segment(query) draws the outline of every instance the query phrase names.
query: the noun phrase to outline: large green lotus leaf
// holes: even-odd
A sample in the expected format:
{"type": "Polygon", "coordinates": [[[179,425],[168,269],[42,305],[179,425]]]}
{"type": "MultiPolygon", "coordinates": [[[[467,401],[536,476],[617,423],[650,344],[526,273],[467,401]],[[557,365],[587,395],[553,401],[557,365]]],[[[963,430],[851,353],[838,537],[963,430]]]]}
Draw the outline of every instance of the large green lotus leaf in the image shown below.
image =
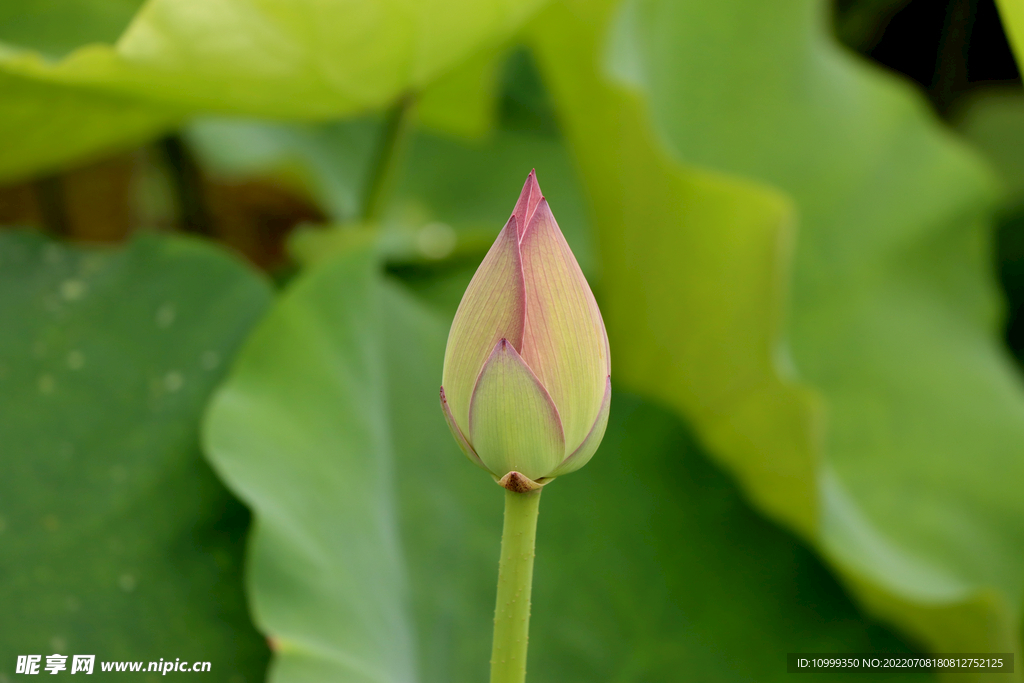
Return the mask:
{"type": "Polygon", "coordinates": [[[325,3],[308,0],[150,0],[140,10],[115,45],[93,42],[54,62],[48,56],[81,40],[109,38],[125,9],[77,0],[71,9],[81,15],[75,28],[66,29],[52,14],[65,10],[36,3],[0,11],[0,22],[8,15],[7,37],[0,23],[0,137],[19,143],[0,158],[0,179],[25,176],[116,147],[134,144],[183,118],[183,113],[217,113],[289,119],[335,119],[384,106],[406,91],[422,94],[424,124],[457,136],[481,137],[490,127],[498,48],[545,0],[467,2],[387,0],[352,3],[325,3]],[[151,122],[140,129],[140,116],[151,122]]]}
{"type": "Polygon", "coordinates": [[[3,133],[3,150],[0,154],[0,182],[42,172],[56,170],[70,161],[79,161],[114,148],[127,147],[149,139],[172,127],[181,117],[173,111],[150,105],[128,98],[96,92],[88,89],[60,86],[0,73],[0,129],[3,133]]]}
{"type": "Polygon", "coordinates": [[[407,607],[408,587],[393,487],[392,437],[387,412],[386,364],[380,331],[380,305],[372,251],[361,248],[304,275],[290,287],[244,347],[230,379],[212,401],[205,426],[205,447],[219,473],[255,513],[256,523],[250,545],[249,588],[255,623],[272,638],[276,652],[271,681],[415,681],[415,655],[407,607]]]}
{"type": "MultiPolygon", "coordinates": [[[[59,58],[87,43],[115,43],[141,5],[143,0],[24,0],[0,5],[0,42],[36,50],[50,58],[59,58]]],[[[429,127],[456,135],[478,138],[490,130],[497,68],[497,51],[488,47],[480,54],[463,61],[443,75],[427,88],[417,105],[417,117],[429,127]]]]}
{"type": "MultiPolygon", "coordinates": [[[[255,512],[248,581],[255,618],[277,649],[270,679],[278,683],[331,680],[437,682],[485,680],[488,665],[503,491],[459,452],[442,418],[437,393],[448,325],[396,283],[382,281],[370,249],[363,246],[318,262],[292,283],[247,344],[207,414],[204,443],[217,470],[255,512]]],[[[905,647],[884,630],[866,623],[808,549],[749,510],[730,481],[706,462],[676,417],[617,392],[605,444],[585,469],[557,481],[545,490],[540,525],[531,647],[531,680],[567,683],[601,680],[675,681],[681,670],[717,680],[785,680],[785,651],[899,650],[905,647]]]]}
{"type": "Polygon", "coordinates": [[[534,47],[580,168],[598,237],[602,275],[603,309],[611,343],[613,376],[630,388],[639,389],[686,414],[711,451],[740,476],[757,502],[793,525],[810,533],[815,517],[813,483],[818,417],[813,396],[786,377],[786,350],[780,337],[792,238],[792,209],[784,197],[752,183],[683,167],[668,158],[654,134],[641,98],[608,82],[600,73],[598,56],[605,42],[604,29],[610,5],[555,5],[534,24],[534,47]],[[746,466],[756,456],[756,466],[746,466]]]}
{"type": "MultiPolygon", "coordinates": [[[[273,177],[306,194],[336,221],[354,221],[361,213],[366,181],[383,132],[378,115],[324,123],[290,123],[232,117],[198,117],[185,127],[184,134],[207,172],[226,178],[273,177]]],[[[417,100],[412,115],[419,126],[460,137],[481,139],[491,129],[498,54],[493,47],[464,61],[429,86],[417,100]]]]}
{"type": "Polygon", "coordinates": [[[148,0],[115,45],[96,44],[82,47],[58,63],[49,63],[37,53],[9,48],[0,52],[0,70],[67,85],[81,85],[197,110],[292,118],[331,118],[384,105],[405,91],[419,91],[480,49],[506,38],[539,7],[543,0],[432,1],[378,0],[371,2],[326,3],[313,0],[148,0]]]}
{"type": "Polygon", "coordinates": [[[143,236],[117,251],[63,246],[37,234],[6,232],[0,235],[0,439],[3,446],[4,475],[0,480],[0,601],[5,605],[0,620],[0,677],[12,681],[17,654],[95,654],[98,660],[210,660],[214,677],[226,681],[258,681],[265,666],[268,649],[249,621],[241,584],[243,547],[249,514],[219,483],[200,454],[197,433],[206,399],[253,323],[267,306],[271,294],[265,282],[233,259],[196,241],[143,236]]]}
{"type": "MultiPolygon", "coordinates": [[[[641,0],[624,6],[612,42],[612,69],[648,91],[660,129],[681,159],[762,179],[791,193],[802,218],[795,262],[790,333],[793,359],[801,377],[824,395],[828,417],[824,456],[813,480],[822,517],[811,537],[875,610],[917,634],[938,651],[1020,651],[1019,626],[1024,584],[1024,482],[1024,399],[1019,378],[997,335],[999,303],[992,281],[986,213],[994,198],[992,178],[980,160],[942,131],[909,86],[856,62],[830,42],[826,34],[827,6],[816,0],[768,4],[735,0],[714,5],[641,0]]],[[[750,469],[760,467],[760,456],[751,453],[750,469]]]]}
{"type": "Polygon", "coordinates": [[[58,58],[85,44],[97,42],[113,43],[119,37],[144,0],[19,0],[0,4],[0,42],[16,45],[37,50],[49,57],[58,58]]]}

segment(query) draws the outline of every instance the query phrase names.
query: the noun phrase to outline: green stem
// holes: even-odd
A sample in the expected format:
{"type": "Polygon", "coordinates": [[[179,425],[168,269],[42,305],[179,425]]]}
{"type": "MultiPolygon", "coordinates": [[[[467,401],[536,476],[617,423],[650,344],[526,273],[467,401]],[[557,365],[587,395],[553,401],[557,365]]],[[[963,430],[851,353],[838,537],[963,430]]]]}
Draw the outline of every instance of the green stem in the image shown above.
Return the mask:
{"type": "Polygon", "coordinates": [[[541,489],[522,493],[506,490],[504,515],[491,662],[491,683],[521,683],[525,682],[535,541],[541,489]]]}
{"type": "Polygon", "coordinates": [[[182,137],[177,134],[170,134],[161,139],[158,144],[168,168],[180,213],[179,223],[182,230],[189,233],[210,235],[213,231],[206,199],[202,174],[198,164],[182,137]]]}
{"type": "Polygon", "coordinates": [[[380,218],[393,185],[398,174],[399,161],[412,123],[412,111],[416,98],[411,94],[405,94],[391,107],[386,116],[379,144],[375,156],[362,206],[363,219],[369,223],[376,222],[380,218]]]}

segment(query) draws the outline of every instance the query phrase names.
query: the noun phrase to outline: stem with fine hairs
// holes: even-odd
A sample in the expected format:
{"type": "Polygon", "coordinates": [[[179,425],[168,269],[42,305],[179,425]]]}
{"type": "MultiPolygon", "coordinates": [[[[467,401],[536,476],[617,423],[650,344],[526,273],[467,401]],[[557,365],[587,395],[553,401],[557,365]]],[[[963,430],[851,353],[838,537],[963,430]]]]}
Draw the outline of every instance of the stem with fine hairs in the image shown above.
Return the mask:
{"type": "Polygon", "coordinates": [[[505,504],[492,650],[490,683],[521,683],[525,682],[535,541],[541,488],[523,492],[505,490],[505,504]]]}

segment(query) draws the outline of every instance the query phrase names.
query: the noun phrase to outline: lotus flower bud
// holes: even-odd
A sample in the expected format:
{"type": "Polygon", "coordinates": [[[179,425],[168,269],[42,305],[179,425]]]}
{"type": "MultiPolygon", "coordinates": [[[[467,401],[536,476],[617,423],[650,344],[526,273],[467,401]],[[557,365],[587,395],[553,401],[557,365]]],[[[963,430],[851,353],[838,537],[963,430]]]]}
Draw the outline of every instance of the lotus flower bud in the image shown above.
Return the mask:
{"type": "Polygon", "coordinates": [[[441,390],[441,405],[453,435],[466,455],[511,490],[527,490],[582,467],[592,456],[602,440],[608,420],[610,401],[610,356],[606,331],[596,301],[531,172],[512,214],[470,282],[452,323],[445,354],[441,390]]]}

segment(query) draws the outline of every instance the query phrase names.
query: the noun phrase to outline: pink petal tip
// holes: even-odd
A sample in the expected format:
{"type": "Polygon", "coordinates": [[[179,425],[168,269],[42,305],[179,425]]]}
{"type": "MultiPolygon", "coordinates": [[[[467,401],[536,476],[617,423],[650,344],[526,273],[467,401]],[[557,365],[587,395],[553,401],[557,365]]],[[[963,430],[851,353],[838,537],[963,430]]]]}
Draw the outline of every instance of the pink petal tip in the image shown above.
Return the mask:
{"type": "Polygon", "coordinates": [[[538,205],[543,198],[534,169],[529,174],[525,182],[512,214],[517,220],[518,239],[521,241],[538,205]]]}

